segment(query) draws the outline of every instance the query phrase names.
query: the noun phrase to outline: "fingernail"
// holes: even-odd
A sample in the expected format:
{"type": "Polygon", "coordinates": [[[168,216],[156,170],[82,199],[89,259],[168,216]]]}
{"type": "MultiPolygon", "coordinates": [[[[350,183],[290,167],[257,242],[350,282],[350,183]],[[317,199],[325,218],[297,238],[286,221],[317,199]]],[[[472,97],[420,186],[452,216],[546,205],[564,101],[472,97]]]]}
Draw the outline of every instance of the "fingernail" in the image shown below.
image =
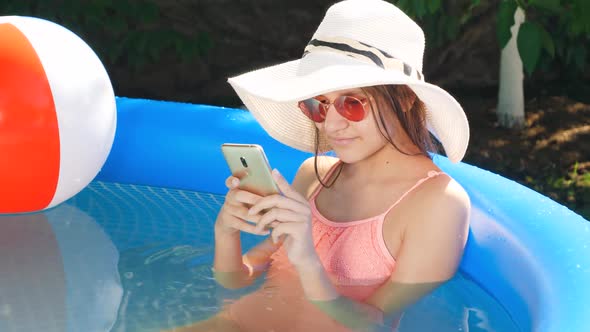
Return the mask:
{"type": "Polygon", "coordinates": [[[232,179],[232,186],[235,187],[239,185],[239,180],[235,179],[232,179]]]}
{"type": "Polygon", "coordinates": [[[280,174],[278,170],[277,169],[273,169],[273,170],[272,172],[275,177],[280,177],[280,174]]]}
{"type": "Polygon", "coordinates": [[[249,209],[248,211],[248,215],[252,215],[255,214],[253,209],[249,209]]]}

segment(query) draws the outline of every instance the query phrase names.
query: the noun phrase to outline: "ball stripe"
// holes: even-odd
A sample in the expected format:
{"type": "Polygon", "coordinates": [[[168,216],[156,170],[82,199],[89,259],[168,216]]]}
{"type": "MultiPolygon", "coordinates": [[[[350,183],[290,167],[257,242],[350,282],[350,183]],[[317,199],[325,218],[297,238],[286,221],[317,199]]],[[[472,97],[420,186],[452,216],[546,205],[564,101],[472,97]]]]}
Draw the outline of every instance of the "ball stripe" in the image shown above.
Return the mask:
{"type": "Polygon", "coordinates": [[[2,202],[0,213],[5,213],[41,210],[51,202],[56,190],[60,164],[60,145],[56,111],[51,89],[42,64],[35,50],[25,35],[11,23],[0,24],[0,72],[2,76],[0,84],[0,174],[2,174],[0,186],[0,198],[2,202]]]}

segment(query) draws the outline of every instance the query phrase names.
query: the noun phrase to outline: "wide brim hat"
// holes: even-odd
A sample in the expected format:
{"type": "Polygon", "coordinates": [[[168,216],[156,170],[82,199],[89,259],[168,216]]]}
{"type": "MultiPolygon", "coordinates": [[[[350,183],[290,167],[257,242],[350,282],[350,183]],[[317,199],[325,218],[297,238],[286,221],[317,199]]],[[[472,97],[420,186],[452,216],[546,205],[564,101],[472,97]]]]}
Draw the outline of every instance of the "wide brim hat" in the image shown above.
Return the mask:
{"type": "MultiPolygon", "coordinates": [[[[447,157],[453,162],[459,162],[465,154],[469,139],[469,125],[462,107],[449,93],[437,86],[426,82],[422,73],[422,63],[425,41],[422,29],[404,13],[392,4],[379,0],[346,0],[331,6],[306,48],[302,58],[249,72],[232,78],[228,80],[246,107],[270,136],[287,145],[303,151],[315,152],[315,123],[301,112],[297,105],[299,101],[333,91],[379,85],[408,85],[426,106],[426,127],[441,144],[447,157]]],[[[320,133],[318,151],[323,152],[331,150],[326,138],[320,133]]]]}

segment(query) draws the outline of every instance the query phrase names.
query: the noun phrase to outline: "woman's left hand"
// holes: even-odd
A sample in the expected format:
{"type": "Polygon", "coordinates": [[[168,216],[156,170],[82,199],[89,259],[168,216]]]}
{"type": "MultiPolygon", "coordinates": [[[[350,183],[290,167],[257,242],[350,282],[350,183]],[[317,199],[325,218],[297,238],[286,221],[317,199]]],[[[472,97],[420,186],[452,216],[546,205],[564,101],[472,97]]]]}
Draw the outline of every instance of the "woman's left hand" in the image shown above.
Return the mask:
{"type": "Polygon", "coordinates": [[[305,266],[311,263],[316,263],[319,261],[314,246],[312,235],[311,210],[308,201],[288,183],[284,177],[275,169],[272,173],[275,181],[282,194],[269,195],[258,200],[249,210],[249,215],[255,215],[261,211],[267,210],[260,218],[257,223],[256,231],[262,231],[267,225],[272,228],[271,234],[273,242],[277,243],[283,240],[283,245],[291,262],[296,268],[305,266]]]}

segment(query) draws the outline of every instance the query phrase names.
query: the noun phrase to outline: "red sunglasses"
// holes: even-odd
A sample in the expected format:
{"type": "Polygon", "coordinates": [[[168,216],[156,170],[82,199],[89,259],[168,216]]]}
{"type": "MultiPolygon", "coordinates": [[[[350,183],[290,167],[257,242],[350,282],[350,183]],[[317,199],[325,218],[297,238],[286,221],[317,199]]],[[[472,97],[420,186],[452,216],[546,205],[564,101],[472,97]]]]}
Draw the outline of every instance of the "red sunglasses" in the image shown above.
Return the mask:
{"type": "Polygon", "coordinates": [[[358,122],[363,120],[367,113],[365,106],[368,103],[366,98],[342,95],[335,99],[333,103],[330,103],[328,99],[321,97],[314,97],[299,102],[298,106],[305,115],[313,121],[317,123],[322,123],[325,119],[328,110],[331,104],[333,104],[338,113],[349,121],[358,122]]]}

